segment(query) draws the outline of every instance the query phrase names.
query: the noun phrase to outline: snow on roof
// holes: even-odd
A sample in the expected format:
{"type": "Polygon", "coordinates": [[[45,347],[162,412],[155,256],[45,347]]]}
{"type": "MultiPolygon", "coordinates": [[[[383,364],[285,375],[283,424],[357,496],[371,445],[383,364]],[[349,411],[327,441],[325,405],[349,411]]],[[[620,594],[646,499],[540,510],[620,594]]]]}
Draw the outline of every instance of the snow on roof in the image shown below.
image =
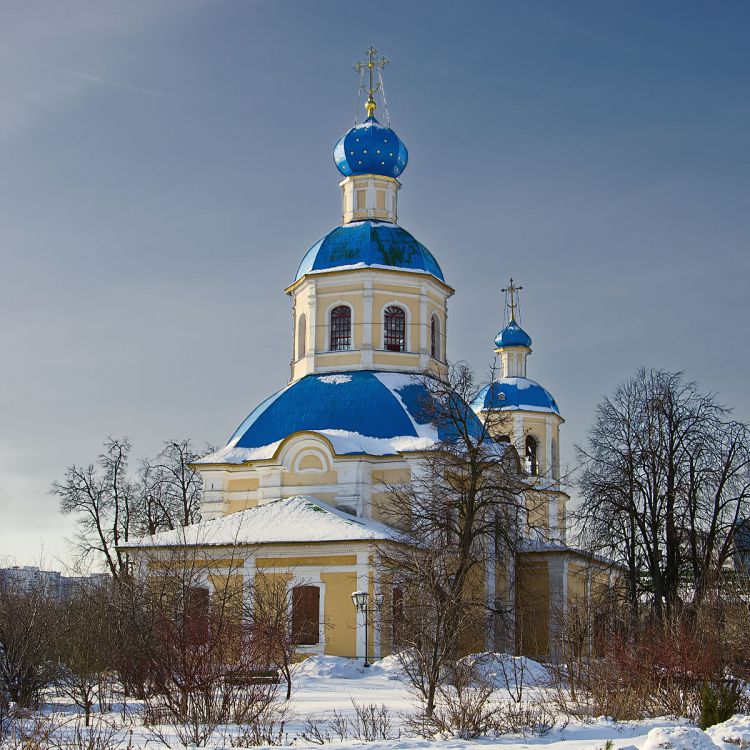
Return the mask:
{"type": "Polygon", "coordinates": [[[511,376],[498,379],[481,389],[472,402],[472,408],[478,412],[496,409],[503,411],[519,410],[559,414],[559,409],[552,395],[538,383],[528,378],[517,376],[511,376]]]}
{"type": "MultiPolygon", "coordinates": [[[[311,374],[295,382],[268,398],[253,410],[231,437],[227,446],[198,460],[198,464],[239,464],[247,461],[272,459],[285,437],[301,432],[314,432],[328,439],[337,455],[366,454],[376,456],[396,455],[405,452],[430,450],[441,440],[451,437],[449,425],[435,426],[432,416],[434,396],[422,376],[410,373],[363,371],[324,374],[311,374]]],[[[482,424],[476,419],[471,427],[479,436],[482,424]]]]}
{"type": "Polygon", "coordinates": [[[229,514],[222,517],[136,539],[123,544],[122,548],[136,548],[182,546],[241,546],[281,543],[337,542],[344,541],[376,541],[397,538],[397,532],[385,525],[371,519],[353,516],[312,496],[295,496],[287,499],[275,501],[253,508],[229,514]]]}

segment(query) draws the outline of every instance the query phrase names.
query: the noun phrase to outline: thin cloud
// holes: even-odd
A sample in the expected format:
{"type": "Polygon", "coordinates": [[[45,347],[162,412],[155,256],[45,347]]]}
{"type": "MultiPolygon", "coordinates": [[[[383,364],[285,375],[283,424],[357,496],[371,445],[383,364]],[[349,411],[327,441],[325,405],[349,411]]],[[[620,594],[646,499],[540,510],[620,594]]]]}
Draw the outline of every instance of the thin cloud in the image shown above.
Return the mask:
{"type": "Polygon", "coordinates": [[[80,72],[57,67],[50,68],[61,74],[78,79],[100,84],[136,92],[157,96],[164,96],[163,92],[143,87],[136,86],[111,80],[80,72]]]}

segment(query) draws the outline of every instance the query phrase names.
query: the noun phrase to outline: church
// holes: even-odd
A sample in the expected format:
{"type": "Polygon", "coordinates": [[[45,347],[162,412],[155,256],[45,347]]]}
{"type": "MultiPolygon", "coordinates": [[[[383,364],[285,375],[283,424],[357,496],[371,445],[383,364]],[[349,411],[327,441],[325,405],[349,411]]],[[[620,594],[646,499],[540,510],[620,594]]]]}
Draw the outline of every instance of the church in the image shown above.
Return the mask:
{"type": "MultiPolygon", "coordinates": [[[[378,546],[395,537],[383,502],[386,485],[409,481],[420,458],[442,438],[437,427],[422,418],[416,405],[424,394],[424,376],[446,374],[448,358],[448,301],[454,292],[434,255],[399,223],[398,197],[409,151],[391,127],[378,121],[374,96],[382,86],[381,70],[387,61],[370,48],[366,62],[357,65],[367,95],[365,119],[350,129],[335,145],[332,156],[341,180],[341,223],[308,249],[285,291],[291,301],[293,328],[291,374],[287,385],[264,400],[245,418],[224,447],[196,462],[205,487],[200,522],[184,529],[162,532],[125,544],[134,561],[154,560],[152,555],[190,546],[205,563],[205,585],[209,590],[223,573],[251,582],[256,575],[281,575],[293,591],[293,606],[307,613],[297,635],[301,653],[378,658],[391,650],[391,638],[379,621],[378,604],[385,594],[375,561],[378,546]],[[372,605],[366,633],[365,614],[352,604],[352,592],[366,592],[372,605]]],[[[512,281],[506,291],[507,316],[494,340],[499,377],[478,393],[470,405],[478,421],[497,409],[509,415],[496,439],[516,447],[523,473],[537,484],[544,501],[533,506],[532,532],[520,547],[523,561],[509,591],[508,578],[486,570],[486,596],[490,609],[498,599],[512,602],[516,612],[516,651],[545,659],[555,658],[555,612],[563,611],[571,597],[591,597],[592,587],[608,585],[606,571],[566,543],[566,495],[560,484],[559,431],[564,421],[553,395],[526,374],[533,341],[520,325],[516,311],[519,289],[512,281]]]]}

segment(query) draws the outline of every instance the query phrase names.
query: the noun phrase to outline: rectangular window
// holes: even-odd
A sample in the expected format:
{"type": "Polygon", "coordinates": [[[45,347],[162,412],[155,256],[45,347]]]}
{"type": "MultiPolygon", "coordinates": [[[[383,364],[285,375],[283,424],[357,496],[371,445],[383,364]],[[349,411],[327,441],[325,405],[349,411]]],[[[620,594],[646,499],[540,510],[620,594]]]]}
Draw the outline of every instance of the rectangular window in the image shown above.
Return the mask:
{"type": "Polygon", "coordinates": [[[314,645],[319,642],[320,600],[320,589],[316,586],[295,586],[292,591],[292,635],[294,642],[300,645],[314,645]]]}
{"type": "Polygon", "coordinates": [[[366,190],[357,190],[357,209],[366,209],[366,190]]]}
{"type": "Polygon", "coordinates": [[[185,642],[194,645],[206,643],[209,637],[210,595],[207,587],[191,586],[185,590],[184,597],[183,621],[185,642]]]}
{"type": "Polygon", "coordinates": [[[385,211],[385,190],[376,190],[376,207],[378,210],[385,211]]]}

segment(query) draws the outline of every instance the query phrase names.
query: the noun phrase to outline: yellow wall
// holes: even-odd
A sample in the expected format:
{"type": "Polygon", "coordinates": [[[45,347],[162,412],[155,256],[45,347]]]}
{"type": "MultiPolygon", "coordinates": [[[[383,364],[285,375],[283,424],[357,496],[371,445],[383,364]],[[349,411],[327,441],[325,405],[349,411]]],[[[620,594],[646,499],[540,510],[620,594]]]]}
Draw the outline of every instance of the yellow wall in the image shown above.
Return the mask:
{"type": "Polygon", "coordinates": [[[290,471],[282,473],[282,486],[315,485],[333,485],[337,483],[338,476],[336,471],[316,473],[295,473],[290,471]]]}
{"type": "Polygon", "coordinates": [[[531,656],[542,656],[547,654],[548,650],[550,600],[548,566],[546,561],[525,561],[517,568],[516,611],[516,647],[519,653],[531,656]]]}
{"type": "Polygon", "coordinates": [[[244,499],[233,499],[228,502],[228,513],[233,513],[256,507],[257,505],[257,499],[251,498],[244,499]]]}
{"type": "Polygon", "coordinates": [[[228,479],[226,490],[230,492],[243,491],[256,491],[259,486],[259,481],[257,477],[246,477],[248,478],[234,479],[228,479]]]}
{"type": "Polygon", "coordinates": [[[325,653],[343,656],[356,656],[356,612],[351,599],[351,593],[357,589],[357,578],[355,572],[332,572],[330,573],[321,573],[321,580],[325,585],[325,611],[326,615],[325,632],[325,653]]]}
{"type": "Polygon", "coordinates": [[[355,565],[357,561],[356,555],[329,555],[327,556],[309,556],[287,557],[265,557],[256,559],[256,566],[259,568],[274,568],[289,569],[299,566],[319,566],[342,565],[355,565]]]}

